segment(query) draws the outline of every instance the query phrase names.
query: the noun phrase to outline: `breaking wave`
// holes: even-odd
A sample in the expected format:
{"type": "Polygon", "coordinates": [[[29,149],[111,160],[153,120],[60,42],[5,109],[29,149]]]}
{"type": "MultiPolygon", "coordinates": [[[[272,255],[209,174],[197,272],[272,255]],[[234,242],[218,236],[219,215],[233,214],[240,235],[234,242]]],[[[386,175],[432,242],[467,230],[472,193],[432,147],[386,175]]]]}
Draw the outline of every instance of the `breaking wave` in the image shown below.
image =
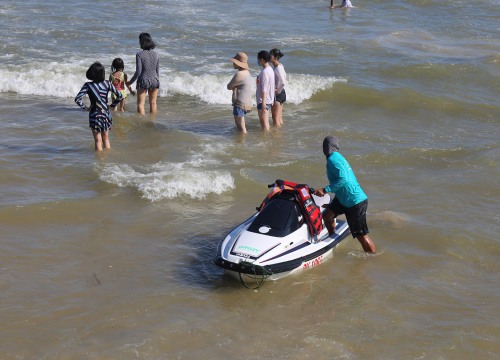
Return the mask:
{"type": "Polygon", "coordinates": [[[228,171],[212,170],[202,170],[195,168],[186,167],[186,164],[180,163],[159,163],[149,166],[134,167],[126,164],[116,164],[96,165],[96,169],[102,181],[122,187],[132,187],[139,191],[144,199],[154,202],[166,199],[172,199],[181,196],[185,196],[195,199],[204,199],[210,194],[220,194],[224,192],[235,188],[234,179],[228,171]]]}
{"type": "MultiPolygon", "coordinates": [[[[11,64],[0,68],[0,92],[11,92],[23,95],[48,96],[66,98],[71,98],[76,95],[85,81],[85,73],[88,67],[88,60],[74,60],[68,63],[49,62],[18,65],[11,64]]],[[[214,74],[194,74],[187,72],[177,72],[172,69],[162,69],[160,75],[161,90],[159,95],[163,97],[181,95],[196,97],[205,103],[227,105],[231,100],[230,92],[225,88],[233,74],[233,70],[226,69],[214,74]]],[[[341,78],[288,73],[287,96],[287,101],[294,104],[299,104],[312,97],[315,93],[330,88],[337,82],[347,82],[341,78]]],[[[133,64],[134,59],[128,59],[126,64],[133,64]]],[[[255,78],[257,74],[255,70],[252,74],[255,78]]],[[[129,70],[127,71],[131,76],[133,71],[129,70]]]]}

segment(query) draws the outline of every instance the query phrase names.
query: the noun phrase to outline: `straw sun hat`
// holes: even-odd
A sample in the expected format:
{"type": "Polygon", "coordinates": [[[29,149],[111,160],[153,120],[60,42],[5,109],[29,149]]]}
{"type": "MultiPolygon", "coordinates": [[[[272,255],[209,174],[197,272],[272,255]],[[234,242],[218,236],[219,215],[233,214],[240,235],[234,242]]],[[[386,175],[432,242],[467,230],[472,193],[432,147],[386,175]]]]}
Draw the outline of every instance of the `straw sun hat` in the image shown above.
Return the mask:
{"type": "Polygon", "coordinates": [[[239,52],[232,58],[230,58],[231,61],[238,66],[242,68],[247,70],[249,69],[248,64],[248,56],[243,52],[239,52]]]}

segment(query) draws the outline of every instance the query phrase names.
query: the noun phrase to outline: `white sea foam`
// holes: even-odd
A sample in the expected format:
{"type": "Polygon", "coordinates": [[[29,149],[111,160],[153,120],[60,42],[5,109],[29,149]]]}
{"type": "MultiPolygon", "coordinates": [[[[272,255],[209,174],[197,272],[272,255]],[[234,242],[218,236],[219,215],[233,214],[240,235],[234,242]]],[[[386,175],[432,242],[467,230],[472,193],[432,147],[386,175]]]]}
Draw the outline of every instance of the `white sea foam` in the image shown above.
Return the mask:
{"type": "Polygon", "coordinates": [[[33,95],[57,97],[73,97],[77,94],[84,82],[86,67],[75,65],[63,65],[55,62],[51,62],[35,66],[26,65],[22,66],[12,66],[0,69],[0,92],[12,92],[25,95],[33,95]]]}
{"type": "Polygon", "coordinates": [[[287,102],[295,104],[299,104],[308,99],[318,92],[332,87],[334,83],[340,82],[344,83],[348,81],[342,78],[330,77],[324,77],[312,75],[298,74],[287,74],[288,82],[286,89],[287,97],[287,102]]]}
{"type": "Polygon", "coordinates": [[[228,171],[212,170],[201,170],[195,167],[190,167],[182,163],[158,163],[153,165],[144,167],[135,167],[125,164],[118,164],[96,165],[96,170],[101,180],[122,187],[132,187],[137,189],[141,193],[143,198],[147,199],[153,202],[159,201],[165,199],[172,199],[183,195],[195,199],[202,199],[211,194],[219,194],[235,188],[234,179],[228,171]]]}
{"type": "MultiPolygon", "coordinates": [[[[0,67],[0,92],[12,92],[24,95],[29,95],[72,98],[76,95],[86,80],[85,73],[88,66],[88,60],[74,60],[63,64],[56,62],[41,63],[20,65],[8,65],[0,67]]],[[[214,74],[194,74],[187,72],[177,72],[171,69],[162,68],[160,74],[161,91],[160,96],[186,95],[198,98],[205,103],[227,105],[231,100],[230,92],[225,88],[232,76],[232,73],[227,73],[220,69],[214,74]]],[[[289,103],[298,104],[310,98],[319,91],[327,89],[337,82],[345,82],[345,79],[302,74],[288,74],[287,99],[289,103]]],[[[127,64],[133,64],[133,59],[127,59],[127,64]]],[[[126,71],[131,74],[131,70],[126,71]]]]}
{"type": "Polygon", "coordinates": [[[297,162],[295,161],[286,161],[286,162],[269,163],[265,164],[261,164],[260,166],[263,167],[286,167],[291,165],[297,162]]]}
{"type": "MultiPolygon", "coordinates": [[[[230,79],[227,75],[216,75],[206,74],[197,76],[186,73],[170,74],[162,83],[165,84],[166,89],[161,93],[164,95],[172,95],[174,94],[187,95],[200,98],[200,100],[210,104],[218,104],[225,105],[230,104],[230,92],[225,88],[230,79]]],[[[333,77],[323,77],[311,75],[297,74],[288,74],[288,83],[286,88],[287,96],[287,102],[295,104],[299,104],[312,97],[315,93],[327,89],[337,82],[346,82],[346,80],[333,77]]],[[[255,93],[255,85],[253,85],[252,93],[255,93]]]]}
{"type": "Polygon", "coordinates": [[[228,170],[223,169],[227,163],[222,161],[217,157],[226,153],[230,145],[218,143],[206,143],[182,162],[161,162],[145,165],[133,165],[121,163],[97,163],[94,168],[102,181],[122,187],[128,187],[135,188],[143,198],[153,202],[185,196],[194,199],[203,199],[212,194],[221,194],[235,188],[234,178],[228,170]]]}

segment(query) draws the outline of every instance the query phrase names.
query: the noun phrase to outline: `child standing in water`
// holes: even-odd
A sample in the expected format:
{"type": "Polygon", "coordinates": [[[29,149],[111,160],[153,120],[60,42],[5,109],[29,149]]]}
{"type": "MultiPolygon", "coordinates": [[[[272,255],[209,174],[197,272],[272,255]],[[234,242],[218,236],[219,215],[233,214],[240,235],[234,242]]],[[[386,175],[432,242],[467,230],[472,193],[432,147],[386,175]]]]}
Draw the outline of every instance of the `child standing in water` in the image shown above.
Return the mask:
{"type": "Polygon", "coordinates": [[[99,151],[110,148],[108,133],[112,125],[112,117],[107,102],[109,92],[111,92],[116,96],[110,107],[114,109],[124,96],[107,80],[105,80],[105,68],[101,63],[96,62],[89,67],[86,73],[86,77],[91,81],[84,84],[75,98],[75,102],[83,109],[89,111],[89,127],[91,128],[95,143],[95,150],[99,151]],[[91,103],[90,107],[87,107],[82,100],[87,93],[91,103]]]}
{"type": "MultiPolygon", "coordinates": [[[[126,84],[127,80],[127,75],[124,71],[124,61],[120,58],[115,58],[112,63],[111,68],[112,73],[109,78],[109,79],[117,90],[121,92],[123,98],[120,103],[120,111],[123,112],[125,111],[125,100],[127,96],[127,93],[125,89],[126,84]]],[[[126,85],[132,95],[135,95],[135,91],[131,89],[130,85],[126,85]]],[[[115,97],[112,93],[112,100],[115,100],[115,97]]],[[[115,109],[112,111],[116,111],[116,107],[115,109]]]]}

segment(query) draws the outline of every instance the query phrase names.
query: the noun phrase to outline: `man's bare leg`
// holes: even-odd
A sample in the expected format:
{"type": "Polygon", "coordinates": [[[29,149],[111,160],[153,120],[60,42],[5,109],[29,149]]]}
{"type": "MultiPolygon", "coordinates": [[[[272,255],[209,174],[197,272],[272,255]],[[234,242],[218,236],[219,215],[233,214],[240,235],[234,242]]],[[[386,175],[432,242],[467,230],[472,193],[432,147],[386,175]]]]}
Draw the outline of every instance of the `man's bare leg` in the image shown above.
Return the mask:
{"type": "Polygon", "coordinates": [[[358,241],[360,242],[362,246],[364,251],[368,253],[375,253],[375,246],[373,242],[370,237],[366,234],[365,235],[361,235],[357,237],[358,241]]]}
{"type": "Polygon", "coordinates": [[[325,225],[328,231],[330,236],[334,234],[336,225],[336,219],[335,215],[330,209],[326,209],[323,214],[323,217],[325,225]]]}

